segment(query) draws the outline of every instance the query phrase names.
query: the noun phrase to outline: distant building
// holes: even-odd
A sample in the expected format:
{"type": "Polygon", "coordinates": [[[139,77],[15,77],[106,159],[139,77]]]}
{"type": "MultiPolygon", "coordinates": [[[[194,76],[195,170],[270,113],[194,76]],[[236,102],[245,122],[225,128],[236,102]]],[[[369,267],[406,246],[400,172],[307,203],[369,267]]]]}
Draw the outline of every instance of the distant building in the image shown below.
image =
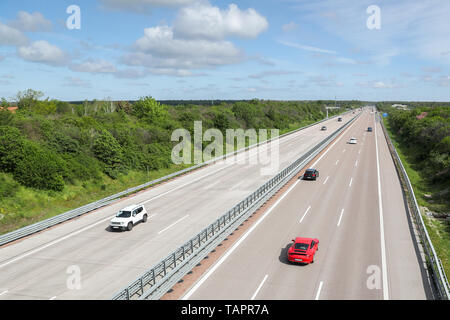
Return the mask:
{"type": "MultiPolygon", "coordinates": [[[[13,106],[11,107],[7,107],[7,111],[8,110],[13,113],[15,113],[18,108],[17,106],[13,106]]],[[[1,105],[0,107],[0,110],[4,109],[1,105]]]]}
{"type": "Polygon", "coordinates": [[[392,107],[393,107],[400,110],[409,110],[408,106],[407,105],[397,104],[393,104],[392,107]]]}

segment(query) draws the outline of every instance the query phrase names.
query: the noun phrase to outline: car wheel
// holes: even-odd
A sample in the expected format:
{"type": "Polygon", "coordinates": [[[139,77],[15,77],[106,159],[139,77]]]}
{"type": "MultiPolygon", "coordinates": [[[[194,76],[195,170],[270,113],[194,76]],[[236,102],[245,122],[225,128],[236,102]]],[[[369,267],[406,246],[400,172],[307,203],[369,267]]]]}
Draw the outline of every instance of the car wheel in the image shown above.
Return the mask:
{"type": "Polygon", "coordinates": [[[130,231],[133,229],[133,224],[131,221],[127,226],[127,230],[130,231]]]}
{"type": "Polygon", "coordinates": [[[144,215],[143,218],[143,220],[141,220],[145,223],[146,222],[148,217],[146,216],[148,215],[144,215]]]}

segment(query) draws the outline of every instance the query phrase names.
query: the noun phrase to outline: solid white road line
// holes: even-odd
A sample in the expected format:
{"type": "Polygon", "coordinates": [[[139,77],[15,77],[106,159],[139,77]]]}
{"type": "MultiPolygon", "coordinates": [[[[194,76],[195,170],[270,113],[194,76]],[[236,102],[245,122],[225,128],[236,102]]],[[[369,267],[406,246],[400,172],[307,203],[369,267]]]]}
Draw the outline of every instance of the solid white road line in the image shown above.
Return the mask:
{"type": "Polygon", "coordinates": [[[0,264],[0,269],[12,263],[22,259],[28,256],[45,249],[49,247],[65,240],[83,232],[92,228],[106,221],[111,219],[116,216],[112,216],[107,218],[106,218],[99,221],[90,225],[79,230],[69,234],[63,237],[53,241],[47,244],[30,251],[18,256],[17,257],[6,262],[2,264],[0,264]]]}
{"type": "MultiPolygon", "coordinates": [[[[383,210],[383,206],[381,192],[380,172],[379,157],[377,137],[376,120],[375,123],[375,136],[376,155],[377,163],[377,172],[378,188],[378,192],[380,224],[380,229],[381,249],[382,267],[383,289],[383,294],[384,300],[388,300],[389,298],[387,271],[386,255],[385,244],[384,227],[383,210]]],[[[374,118],[375,121],[375,115],[374,118]]]]}
{"type": "Polygon", "coordinates": [[[341,220],[343,216],[344,210],[343,208],[341,211],[341,212],[339,220],[337,224],[337,226],[340,226],[341,220]]]}
{"type": "Polygon", "coordinates": [[[327,177],[323,183],[325,185],[329,178],[329,176],[327,176],[327,177]]]}
{"type": "Polygon", "coordinates": [[[236,249],[255,229],[277,206],[295,187],[301,180],[297,180],[267,211],[259,220],[255,222],[239,240],[228,250],[210,270],[182,297],[182,300],[186,300],[190,298],[201,285],[211,276],[214,271],[218,269],[223,262],[233,253],[236,249]]]}
{"type": "MultiPolygon", "coordinates": [[[[186,300],[190,298],[195,292],[211,275],[236,249],[251,233],[272,211],[295,187],[301,180],[296,180],[296,182],[275,202],[273,206],[269,208],[267,212],[257,221],[253,224],[247,232],[231,247],[208,272],[198,281],[195,284],[180,300],[186,300]]],[[[312,164],[311,167],[314,167],[333,147],[344,135],[343,132],[340,137],[321,155],[321,157],[312,164]]],[[[356,122],[356,121],[344,130],[344,132],[350,129],[356,122]]]]}
{"type": "MultiPolygon", "coordinates": [[[[312,167],[313,167],[329,152],[340,139],[344,136],[344,132],[348,131],[356,122],[355,120],[351,125],[344,130],[336,141],[320,156],[319,159],[314,162],[311,166],[312,167]]],[[[336,166],[339,161],[339,159],[336,163],[336,166]]]]}
{"type": "Polygon", "coordinates": [[[256,297],[258,293],[262,287],[265,281],[267,280],[268,276],[267,274],[266,274],[262,281],[253,295],[250,300],[254,300],[256,297]]]}
{"type": "Polygon", "coordinates": [[[166,231],[175,225],[188,217],[190,215],[187,215],[183,217],[173,223],[167,227],[158,232],[158,234],[160,234],[166,231]]]}
{"type": "Polygon", "coordinates": [[[309,206],[300,220],[299,223],[302,223],[303,220],[311,208],[311,206],[309,206]]]}
{"type": "Polygon", "coordinates": [[[319,300],[319,298],[323,284],[323,281],[321,281],[319,285],[318,291],[317,291],[316,295],[315,300],[319,300]]]}

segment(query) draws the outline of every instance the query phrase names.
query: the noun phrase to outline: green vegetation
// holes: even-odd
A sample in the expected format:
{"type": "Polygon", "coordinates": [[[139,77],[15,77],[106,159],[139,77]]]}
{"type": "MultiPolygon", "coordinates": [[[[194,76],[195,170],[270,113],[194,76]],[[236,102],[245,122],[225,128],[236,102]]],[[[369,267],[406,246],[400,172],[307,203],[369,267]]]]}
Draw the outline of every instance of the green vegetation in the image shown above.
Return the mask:
{"type": "Polygon", "coordinates": [[[448,220],[442,219],[449,216],[450,202],[450,168],[449,164],[450,144],[450,109],[445,107],[435,107],[431,108],[423,107],[414,108],[410,111],[401,111],[386,107],[382,107],[383,111],[388,113],[388,117],[383,120],[398,152],[413,187],[419,206],[429,208],[438,218],[423,215],[424,222],[437,253],[443,264],[446,274],[450,275],[450,224],[448,220]]]}
{"type": "MultiPolygon", "coordinates": [[[[19,107],[16,114],[0,108],[0,233],[4,233],[72,209],[128,188],[188,167],[188,165],[174,165],[171,160],[171,152],[176,142],[171,141],[171,133],[178,128],[186,128],[193,136],[194,121],[202,121],[204,130],[215,127],[221,130],[243,128],[267,129],[278,128],[281,134],[324,118],[326,114],[325,105],[331,105],[332,101],[295,101],[289,102],[260,100],[225,102],[215,101],[213,105],[176,104],[170,105],[162,104],[150,97],[144,97],[133,103],[125,101],[99,101],[72,103],[42,98],[44,93],[29,89],[18,93],[16,103],[11,103],[2,98],[2,106],[15,105],[19,107]]],[[[360,107],[361,103],[354,101],[340,103],[344,107],[360,107]]],[[[339,112],[333,109],[329,115],[339,112]]]]}

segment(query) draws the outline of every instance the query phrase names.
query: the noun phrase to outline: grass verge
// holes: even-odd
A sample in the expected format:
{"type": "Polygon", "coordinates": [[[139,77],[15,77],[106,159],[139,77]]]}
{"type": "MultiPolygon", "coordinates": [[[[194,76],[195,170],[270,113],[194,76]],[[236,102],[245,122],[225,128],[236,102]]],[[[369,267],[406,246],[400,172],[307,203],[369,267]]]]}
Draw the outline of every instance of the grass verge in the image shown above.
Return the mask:
{"type": "MultiPolygon", "coordinates": [[[[414,149],[406,147],[397,141],[401,139],[395,135],[391,129],[387,120],[383,119],[384,123],[394,145],[406,171],[414,191],[416,199],[420,207],[426,207],[433,211],[441,212],[448,211],[448,205],[445,201],[439,202],[434,201],[432,202],[423,195],[427,194],[432,194],[440,191],[442,186],[432,185],[422,176],[420,171],[414,165],[414,149]]],[[[441,259],[447,278],[450,273],[450,223],[447,221],[428,216],[422,212],[422,217],[438,257],[441,259]]]]}

